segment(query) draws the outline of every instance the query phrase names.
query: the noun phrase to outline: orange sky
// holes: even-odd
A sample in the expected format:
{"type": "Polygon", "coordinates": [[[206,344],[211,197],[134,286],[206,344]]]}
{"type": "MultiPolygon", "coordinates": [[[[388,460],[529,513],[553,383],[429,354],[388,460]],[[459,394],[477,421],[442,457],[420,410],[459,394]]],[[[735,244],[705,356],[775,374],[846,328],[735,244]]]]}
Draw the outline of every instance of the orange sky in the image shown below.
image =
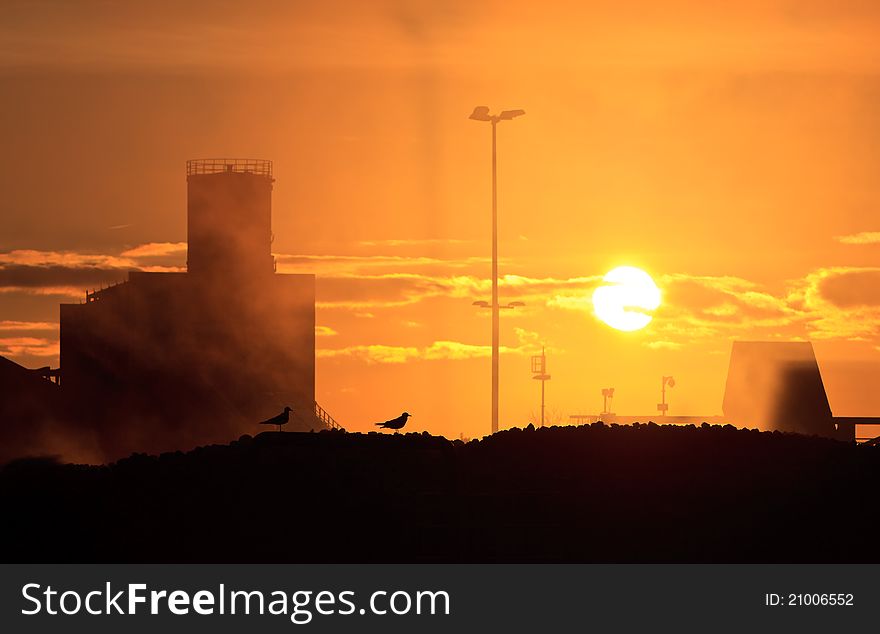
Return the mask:
{"type": "Polygon", "coordinates": [[[719,414],[731,339],[815,340],[833,409],[837,415],[880,415],[880,267],[877,174],[880,169],[880,7],[873,2],[754,1],[723,8],[697,2],[570,2],[249,2],[82,2],[5,2],[0,17],[0,193],[0,353],[28,365],[57,364],[57,303],[81,297],[83,289],[122,279],[129,267],[181,266],[185,260],[185,159],[216,156],[267,157],[275,161],[274,229],[281,270],[318,273],[318,401],[351,430],[409,410],[413,428],[453,436],[481,436],[489,426],[489,316],[470,304],[489,295],[489,129],[466,119],[474,105],[526,109],[527,116],[499,126],[500,243],[503,298],[528,304],[502,317],[502,424],[521,424],[538,410],[539,384],[530,379],[528,357],[546,342],[549,356],[548,410],[555,419],[601,409],[601,387],[615,386],[618,413],[651,414],[657,402],[661,374],[674,374],[670,414],[719,414]],[[588,299],[597,279],[620,263],[641,266],[655,277],[665,301],[650,327],[635,333],[617,333],[593,318],[588,299]]]}

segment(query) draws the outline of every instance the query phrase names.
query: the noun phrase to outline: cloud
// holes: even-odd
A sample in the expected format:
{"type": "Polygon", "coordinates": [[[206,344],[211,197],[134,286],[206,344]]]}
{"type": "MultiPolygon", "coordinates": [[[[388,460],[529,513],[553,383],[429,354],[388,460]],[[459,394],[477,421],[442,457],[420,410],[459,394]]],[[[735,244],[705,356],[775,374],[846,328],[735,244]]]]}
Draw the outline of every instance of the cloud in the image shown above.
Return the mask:
{"type": "MultiPolygon", "coordinates": [[[[753,281],[733,276],[712,276],[677,273],[657,277],[662,297],[661,305],[654,313],[649,333],[656,339],[644,345],[654,349],[674,349],[696,341],[742,337],[761,337],[780,334],[793,337],[802,335],[811,315],[792,301],[790,290],[780,295],[769,292],[753,281]]],[[[551,297],[545,304],[550,308],[579,312],[593,316],[591,291],[599,283],[597,277],[576,280],[582,289],[564,289],[551,297]]]]}
{"type": "MultiPolygon", "coordinates": [[[[403,306],[438,297],[447,297],[473,300],[487,298],[491,290],[490,279],[474,273],[479,269],[484,269],[489,260],[483,256],[447,259],[418,256],[389,255],[277,254],[278,273],[297,273],[308,272],[318,275],[317,300],[321,308],[339,308],[364,312],[377,308],[403,306]]],[[[96,254],[67,251],[18,250],[0,254],[0,293],[21,292],[32,294],[79,297],[84,290],[123,281],[129,271],[175,272],[185,270],[181,257],[186,251],[186,242],[160,242],[140,244],[116,254],[96,254]],[[157,258],[168,258],[163,266],[156,263],[157,258]]],[[[554,296],[559,296],[560,303],[583,292],[600,277],[541,278],[511,274],[500,277],[499,282],[505,301],[524,301],[531,306],[543,305],[554,296]]]]}
{"type": "MultiPolygon", "coordinates": [[[[0,267],[17,266],[112,269],[127,270],[131,269],[146,270],[152,266],[145,266],[141,260],[168,256],[179,256],[186,253],[186,242],[173,243],[145,243],[123,251],[118,254],[104,254],[69,251],[51,251],[24,249],[0,253],[0,267]]],[[[168,266],[159,269],[179,270],[179,266],[168,266]]],[[[174,264],[182,264],[184,259],[177,257],[174,264]]]]}
{"type": "MultiPolygon", "coordinates": [[[[383,345],[376,344],[368,345],[356,345],[338,349],[322,349],[317,351],[316,356],[320,358],[351,357],[364,361],[369,364],[399,364],[417,360],[460,360],[487,357],[491,355],[491,346],[485,345],[470,344],[454,341],[436,341],[424,347],[383,345]]],[[[500,353],[517,353],[519,349],[500,346],[500,353]]]]}
{"type": "Polygon", "coordinates": [[[178,253],[182,243],[147,243],[117,254],[100,254],[69,251],[15,250],[0,253],[0,293],[21,293],[35,295],[70,297],[80,297],[85,289],[96,288],[123,281],[129,271],[172,272],[183,270],[179,265],[159,265],[155,263],[155,258],[178,253]]]}
{"type": "Polygon", "coordinates": [[[652,341],[645,344],[645,346],[653,350],[677,350],[683,347],[682,343],[667,341],[652,341]]]}
{"type": "Polygon", "coordinates": [[[816,285],[816,290],[826,301],[839,308],[868,307],[880,306],[880,268],[832,268],[823,270],[809,279],[816,285]]]}
{"type": "Polygon", "coordinates": [[[122,257],[129,258],[162,257],[172,255],[180,255],[187,251],[187,242],[161,242],[159,243],[145,243],[124,251],[120,254],[122,257]]]}
{"type": "Polygon", "coordinates": [[[0,266],[62,267],[67,268],[123,269],[135,267],[135,261],[130,258],[113,255],[83,253],[68,251],[15,250],[0,254],[0,266]]]}
{"type": "Polygon", "coordinates": [[[47,322],[36,322],[22,321],[0,320],[0,331],[43,331],[48,330],[55,331],[59,328],[59,323],[47,322]]]}
{"type": "Polygon", "coordinates": [[[469,256],[458,258],[438,258],[423,256],[385,255],[325,255],[303,254],[275,254],[278,273],[313,273],[320,276],[375,275],[384,271],[390,274],[402,271],[411,271],[415,269],[457,270],[487,265],[491,259],[481,256],[469,256]]]}
{"type": "Polygon", "coordinates": [[[319,337],[324,337],[335,336],[339,333],[331,327],[318,325],[315,328],[315,335],[319,337]]]}
{"type": "MultiPolygon", "coordinates": [[[[436,341],[424,350],[423,358],[430,360],[435,359],[444,359],[455,360],[479,358],[491,356],[491,345],[468,344],[455,341],[436,341]]],[[[516,349],[500,346],[499,349],[502,353],[516,352],[516,349]]]]}
{"type": "Polygon", "coordinates": [[[30,295],[49,298],[56,298],[62,300],[68,300],[72,298],[82,299],[84,294],[83,288],[76,286],[57,286],[35,287],[0,286],[0,294],[14,295],[15,294],[30,295]]]}
{"type": "Polygon", "coordinates": [[[394,247],[409,246],[432,245],[450,245],[465,244],[473,241],[468,240],[444,238],[431,238],[427,239],[400,239],[378,240],[369,240],[359,241],[358,244],[362,246],[375,247],[394,247]]]}
{"type": "MultiPolygon", "coordinates": [[[[782,291],[772,292],[753,281],[733,276],[711,276],[676,273],[657,277],[663,297],[650,328],[657,340],[680,345],[712,338],[756,337],[864,339],[880,343],[880,267],[828,267],[817,269],[797,280],[790,280],[782,291]]],[[[318,275],[316,291],[318,308],[348,311],[359,317],[377,316],[378,311],[441,299],[469,301],[488,299],[492,282],[482,274],[487,260],[479,256],[449,259],[395,255],[312,255],[278,254],[280,272],[308,270],[318,275]]],[[[16,293],[56,297],[64,301],[81,298],[84,290],[123,281],[129,271],[181,271],[183,266],[157,265],[156,258],[181,259],[187,245],[182,242],[143,243],[114,255],[63,251],[17,250],[0,253],[0,294],[16,293]]],[[[502,301],[523,301],[530,314],[541,308],[565,310],[592,315],[591,293],[602,276],[544,277],[510,274],[499,278],[502,301]]],[[[432,358],[457,354],[465,357],[485,354],[480,348],[442,347],[434,349],[368,345],[337,353],[325,351],[323,356],[347,354],[375,359],[432,358]]],[[[869,232],[839,237],[840,242],[868,244],[880,234],[869,232]]],[[[315,329],[318,337],[331,337],[335,331],[326,326],[315,329]]],[[[412,242],[394,239],[388,245],[412,242]]]]}
{"type": "Polygon", "coordinates": [[[776,296],[760,288],[753,282],[740,278],[727,276],[717,277],[676,274],[660,278],[663,289],[663,303],[655,314],[655,318],[662,320],[680,319],[685,316],[709,326],[719,327],[749,325],[753,327],[769,327],[786,325],[798,316],[798,311],[790,306],[785,296],[776,296]]]}
{"type": "Polygon", "coordinates": [[[370,345],[356,345],[338,349],[317,349],[316,358],[354,357],[370,364],[388,363],[395,364],[404,363],[421,355],[418,347],[408,347],[374,344],[370,345]]]}
{"type": "Polygon", "coordinates": [[[811,272],[791,290],[788,300],[804,314],[809,337],[817,339],[841,339],[878,341],[880,337],[880,268],[868,267],[826,267],[811,272]]]}
{"type": "MultiPolygon", "coordinates": [[[[441,297],[476,300],[488,297],[491,292],[491,280],[471,275],[438,275],[393,273],[377,275],[355,275],[318,277],[316,290],[318,305],[323,308],[343,308],[356,310],[372,308],[403,306],[434,298],[441,297]]],[[[534,278],[518,275],[506,275],[499,278],[499,286],[503,301],[525,301],[527,305],[543,305],[552,299],[555,294],[580,293],[600,277],[554,278],[534,278]]]]}
{"type": "Polygon", "coordinates": [[[46,288],[82,288],[99,286],[103,284],[121,281],[125,278],[125,270],[85,266],[71,267],[54,265],[42,266],[13,265],[9,266],[0,266],[0,287],[12,287],[21,289],[46,288]]]}
{"type": "Polygon", "coordinates": [[[859,233],[834,237],[837,241],[844,244],[861,245],[875,244],[880,243],[880,232],[861,232],[859,233]]]}
{"type": "MultiPolygon", "coordinates": [[[[400,364],[414,361],[463,360],[490,357],[491,353],[491,345],[473,344],[448,340],[439,340],[425,346],[402,346],[375,344],[365,345],[355,345],[337,349],[319,349],[316,353],[317,358],[337,358],[341,357],[354,358],[369,364],[400,364]]],[[[538,338],[537,334],[519,327],[515,331],[520,344],[514,347],[500,346],[499,350],[503,354],[527,355],[539,352],[541,348],[536,342],[538,338]]]]}
{"type": "Polygon", "coordinates": [[[660,341],[675,344],[684,344],[711,339],[755,338],[793,340],[816,339],[861,340],[880,343],[880,267],[822,267],[810,272],[802,278],[789,281],[780,293],[772,293],[753,282],[739,278],[674,275],[663,277],[664,300],[651,326],[652,332],[660,341]]]}
{"type": "Polygon", "coordinates": [[[57,339],[30,337],[0,337],[0,355],[8,357],[34,356],[39,357],[58,357],[60,350],[60,346],[57,339]]]}

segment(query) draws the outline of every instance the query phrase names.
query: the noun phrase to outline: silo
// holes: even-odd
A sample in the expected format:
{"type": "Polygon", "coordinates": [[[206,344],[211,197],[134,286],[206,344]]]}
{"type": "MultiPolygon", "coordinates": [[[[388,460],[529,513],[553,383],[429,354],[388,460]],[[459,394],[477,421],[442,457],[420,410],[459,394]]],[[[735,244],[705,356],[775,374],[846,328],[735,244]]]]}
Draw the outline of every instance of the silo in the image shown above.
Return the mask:
{"type": "Polygon", "coordinates": [[[197,276],[230,277],[245,279],[263,276],[274,272],[274,261],[271,251],[271,196],[273,185],[272,162],[268,160],[248,159],[199,159],[187,161],[188,256],[187,263],[188,272],[197,276]]]}

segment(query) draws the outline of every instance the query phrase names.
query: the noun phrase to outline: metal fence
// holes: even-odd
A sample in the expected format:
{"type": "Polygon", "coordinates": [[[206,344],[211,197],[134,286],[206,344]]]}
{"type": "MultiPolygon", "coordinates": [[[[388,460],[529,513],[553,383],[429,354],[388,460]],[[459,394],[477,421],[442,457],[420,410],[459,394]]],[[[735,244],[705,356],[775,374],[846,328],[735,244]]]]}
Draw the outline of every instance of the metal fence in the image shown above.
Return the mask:
{"type": "Polygon", "coordinates": [[[272,177],[273,171],[273,165],[271,160],[257,159],[213,158],[187,160],[186,169],[187,176],[196,175],[226,173],[244,173],[272,177]]]}

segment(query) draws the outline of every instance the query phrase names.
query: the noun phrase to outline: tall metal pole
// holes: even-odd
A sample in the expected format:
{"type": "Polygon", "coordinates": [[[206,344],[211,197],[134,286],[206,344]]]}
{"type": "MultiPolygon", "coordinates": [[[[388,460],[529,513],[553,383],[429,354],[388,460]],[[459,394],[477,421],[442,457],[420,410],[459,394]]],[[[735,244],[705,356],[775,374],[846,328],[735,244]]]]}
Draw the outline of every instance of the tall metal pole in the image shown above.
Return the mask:
{"type": "Polygon", "coordinates": [[[498,238],[497,215],[497,170],[496,147],[496,128],[497,122],[494,118],[491,122],[492,130],[492,424],[492,433],[498,432],[499,424],[499,363],[500,323],[500,310],[498,294],[498,238]]]}
{"type": "MultiPolygon", "coordinates": [[[[491,123],[492,127],[492,307],[492,414],[491,427],[492,433],[497,433],[499,426],[499,386],[500,308],[498,294],[498,239],[497,206],[497,164],[496,141],[496,126],[499,121],[512,119],[524,115],[525,111],[521,109],[505,110],[496,115],[490,114],[488,106],[477,106],[468,118],[472,120],[491,123]]],[[[523,305],[523,302],[512,302],[504,308],[510,308],[523,305]]],[[[475,305],[486,306],[485,302],[474,302],[475,305]]]]}

